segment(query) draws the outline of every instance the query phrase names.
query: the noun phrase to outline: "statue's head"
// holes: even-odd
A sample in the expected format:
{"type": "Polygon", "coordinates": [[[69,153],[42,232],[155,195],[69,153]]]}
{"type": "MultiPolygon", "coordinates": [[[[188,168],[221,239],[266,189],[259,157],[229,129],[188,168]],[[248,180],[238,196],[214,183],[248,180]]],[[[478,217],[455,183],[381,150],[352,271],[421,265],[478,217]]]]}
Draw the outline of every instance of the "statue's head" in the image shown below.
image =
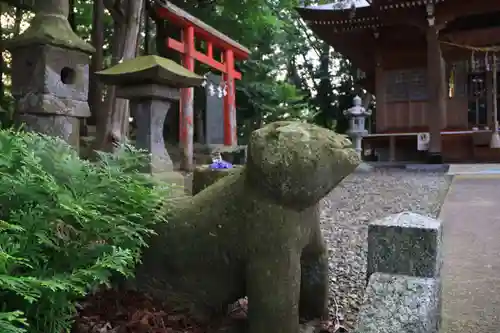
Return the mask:
{"type": "Polygon", "coordinates": [[[269,197],[285,206],[302,210],[315,204],[326,195],[342,180],[356,168],[360,160],[355,150],[351,148],[351,141],[345,136],[315,125],[305,123],[288,121],[278,121],[270,124],[252,133],[248,147],[246,173],[248,184],[256,187],[269,197]]]}

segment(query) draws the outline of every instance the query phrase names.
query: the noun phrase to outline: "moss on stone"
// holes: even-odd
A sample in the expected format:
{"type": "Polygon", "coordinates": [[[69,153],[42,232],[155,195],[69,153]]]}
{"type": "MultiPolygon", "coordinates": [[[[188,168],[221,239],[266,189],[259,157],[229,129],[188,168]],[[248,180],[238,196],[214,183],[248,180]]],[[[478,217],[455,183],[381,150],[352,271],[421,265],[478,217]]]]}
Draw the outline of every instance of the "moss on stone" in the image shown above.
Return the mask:
{"type": "Polygon", "coordinates": [[[213,169],[208,165],[205,165],[196,167],[193,173],[192,194],[195,195],[224,177],[234,172],[240,168],[240,166],[235,166],[231,169],[213,169]]]}
{"type": "Polygon", "coordinates": [[[18,36],[7,42],[7,48],[12,49],[26,46],[34,44],[47,44],[69,49],[78,50],[89,54],[95,52],[95,49],[89,44],[84,41],[77,35],[73,31],[66,17],[59,15],[48,15],[44,13],[37,13],[31,22],[30,26],[25,32],[18,36]]]}
{"type": "Polygon", "coordinates": [[[306,317],[323,317],[326,312],[328,273],[327,255],[320,229],[318,203],[339,181],[353,170],[359,161],[354,150],[347,148],[349,141],[334,132],[311,125],[279,121],[253,133],[250,142],[253,158],[252,162],[234,170],[193,197],[175,201],[166,214],[167,222],[156,227],[157,236],[151,239],[136,273],[136,288],[169,300],[192,300],[192,308],[205,311],[224,312],[228,304],[243,296],[249,297],[248,333],[299,333],[299,305],[306,317]],[[292,206],[290,201],[302,199],[292,206]],[[276,191],[268,188],[275,183],[276,191]],[[287,182],[283,188],[280,181],[287,182]]]}
{"type": "Polygon", "coordinates": [[[280,121],[271,124],[252,133],[249,146],[247,150],[248,178],[250,184],[256,184],[271,197],[278,198],[282,202],[295,207],[306,207],[316,202],[325,195],[345,177],[353,171],[360,162],[358,155],[351,147],[351,142],[346,136],[335,133],[327,129],[310,124],[297,122],[280,121]]]}
{"type": "Polygon", "coordinates": [[[149,83],[157,83],[179,88],[197,86],[203,82],[204,78],[200,76],[169,59],[154,55],[135,57],[134,59],[126,60],[116,65],[102,71],[96,73],[100,79],[105,83],[114,85],[137,84],[146,81],[149,83]]]}

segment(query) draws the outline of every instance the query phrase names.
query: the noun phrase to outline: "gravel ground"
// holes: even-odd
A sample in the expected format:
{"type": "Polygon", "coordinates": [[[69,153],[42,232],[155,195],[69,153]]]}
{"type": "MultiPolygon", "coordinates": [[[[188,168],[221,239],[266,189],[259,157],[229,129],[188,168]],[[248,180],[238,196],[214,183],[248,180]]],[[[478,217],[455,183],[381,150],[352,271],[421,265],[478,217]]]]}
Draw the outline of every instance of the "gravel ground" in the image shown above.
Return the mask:
{"type": "Polygon", "coordinates": [[[321,217],[322,229],[329,248],[331,314],[335,314],[335,304],[337,304],[341,320],[344,320],[344,326],[350,330],[353,328],[363,297],[365,286],[367,238],[367,226],[371,221],[406,210],[436,218],[449,185],[443,173],[420,172],[397,169],[377,169],[368,173],[355,173],[347,178],[323,200],[321,217]]]}

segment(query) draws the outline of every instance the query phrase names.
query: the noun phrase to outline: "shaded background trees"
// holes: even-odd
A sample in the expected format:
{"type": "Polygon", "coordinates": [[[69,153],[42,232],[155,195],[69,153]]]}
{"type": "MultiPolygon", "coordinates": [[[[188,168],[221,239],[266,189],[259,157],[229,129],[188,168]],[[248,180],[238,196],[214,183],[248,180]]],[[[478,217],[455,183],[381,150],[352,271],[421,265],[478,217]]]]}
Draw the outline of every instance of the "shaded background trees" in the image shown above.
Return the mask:
{"type": "MultiPolygon", "coordinates": [[[[325,43],[316,39],[299,18],[294,9],[299,4],[298,0],[175,0],[170,1],[252,50],[251,58],[237,67],[243,74],[243,79],[237,83],[237,115],[240,141],[243,143],[250,132],[268,122],[282,119],[299,119],[308,121],[343,132],[347,126],[342,111],[351,106],[353,95],[358,92],[355,83],[356,78],[350,64],[325,43]]],[[[97,51],[92,58],[91,73],[107,67],[121,60],[143,54],[157,54],[180,61],[179,54],[165,47],[165,38],[169,36],[178,37],[180,32],[172,25],[155,17],[151,9],[155,0],[71,0],[72,11],[69,18],[72,26],[83,39],[93,44],[97,51]]],[[[96,127],[97,148],[108,150],[111,139],[120,140],[127,136],[129,123],[128,104],[123,100],[116,100],[113,88],[104,87],[91,76],[89,98],[92,116],[86,123],[96,127]]],[[[1,8],[1,31],[2,41],[11,38],[25,29],[32,15],[29,11],[3,4],[1,8]]],[[[4,111],[2,120],[7,121],[14,109],[10,92],[10,54],[4,50],[0,65],[3,78],[0,85],[0,105],[4,111]]],[[[196,70],[201,75],[210,69],[198,63],[196,70]]],[[[304,4],[317,4],[323,1],[309,1],[304,4]]],[[[178,124],[177,119],[171,119],[172,124],[178,124]]],[[[174,130],[173,137],[178,137],[174,130]]]]}

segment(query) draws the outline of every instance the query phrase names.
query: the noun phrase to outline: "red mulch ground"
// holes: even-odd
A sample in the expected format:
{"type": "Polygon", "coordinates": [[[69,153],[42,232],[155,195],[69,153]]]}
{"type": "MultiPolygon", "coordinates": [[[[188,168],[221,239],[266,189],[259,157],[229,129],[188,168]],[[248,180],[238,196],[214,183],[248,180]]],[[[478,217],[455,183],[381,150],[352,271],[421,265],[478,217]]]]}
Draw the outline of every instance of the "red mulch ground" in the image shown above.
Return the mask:
{"type": "MultiPolygon", "coordinates": [[[[103,290],[96,293],[80,303],[80,308],[72,333],[215,333],[237,324],[241,324],[246,317],[248,302],[245,298],[237,301],[228,307],[228,316],[224,318],[198,319],[187,311],[174,310],[166,304],[141,293],[130,291],[103,290]]],[[[315,323],[313,331],[321,333],[343,333],[348,331],[339,323],[325,321],[315,323]]]]}
{"type": "Polygon", "coordinates": [[[73,333],[203,333],[212,332],[231,323],[231,318],[223,318],[209,322],[203,322],[194,318],[186,311],[174,311],[165,304],[143,294],[130,291],[123,291],[107,290],[98,292],[80,304],[81,308],[75,323],[73,333]]]}

